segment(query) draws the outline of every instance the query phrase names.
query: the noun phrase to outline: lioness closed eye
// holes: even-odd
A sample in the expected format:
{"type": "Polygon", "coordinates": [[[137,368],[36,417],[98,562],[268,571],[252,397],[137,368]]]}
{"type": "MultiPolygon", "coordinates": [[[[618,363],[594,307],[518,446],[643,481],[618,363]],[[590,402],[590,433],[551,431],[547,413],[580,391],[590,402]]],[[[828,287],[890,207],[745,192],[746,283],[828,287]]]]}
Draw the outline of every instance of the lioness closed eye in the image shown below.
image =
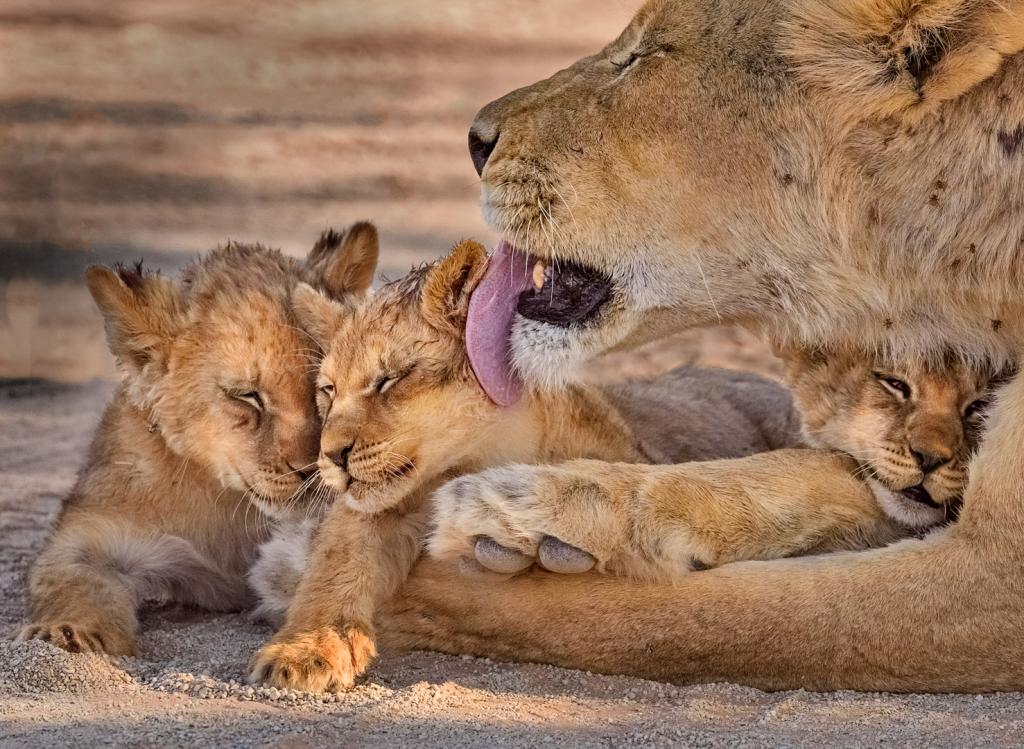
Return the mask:
{"type": "MultiPolygon", "coordinates": [[[[430,522],[432,490],[449,477],[495,465],[562,461],[571,458],[657,463],[742,456],[797,444],[799,424],[787,393],[778,385],[753,375],[719,370],[681,369],[650,381],[610,387],[573,386],[560,393],[527,393],[516,407],[499,407],[486,396],[470,369],[463,326],[471,292],[487,294],[476,286],[487,260],[482,246],[464,242],[443,260],[377,292],[372,301],[359,308],[333,303],[309,289],[296,290],[296,307],[305,327],[321,340],[325,351],[318,382],[318,403],[324,423],[319,463],[322,479],[342,497],[316,533],[305,576],[296,582],[307,560],[304,547],[312,528],[285,530],[253,569],[253,586],[265,596],[263,613],[280,615],[298,586],[281,632],[253,660],[252,679],[284,687],[329,691],[349,686],[375,653],[373,624],[378,605],[402,583],[419,553],[430,522]]],[[[863,489],[786,504],[779,513],[768,503],[752,519],[718,512],[716,498],[709,494],[692,526],[719,524],[707,534],[720,538],[718,557],[767,558],[821,548],[847,547],[892,538],[894,531],[867,491],[851,477],[852,461],[844,456],[822,452],[818,465],[863,489]]],[[[567,573],[592,565],[591,557],[558,543],[540,544],[538,552],[542,566],[567,573]]],[[[508,575],[529,566],[533,559],[495,549],[488,562],[508,575]]],[[[583,483],[579,491],[567,490],[560,502],[570,516],[592,501],[583,483]]],[[[602,542],[601,528],[592,527],[580,537],[586,548],[602,542]]]]}
{"type": "Polygon", "coordinates": [[[303,262],[257,245],[228,244],[186,267],[180,281],[129,268],[91,268],[87,278],[90,291],[105,320],[109,344],[125,375],[102,420],[80,479],[63,504],[53,535],[33,567],[30,580],[31,622],[20,632],[20,639],[39,638],[69,650],[127,654],[136,652],[137,607],[146,598],[171,599],[217,610],[240,609],[250,602],[244,576],[272,518],[303,509],[303,487],[314,471],[319,433],[312,377],[307,374],[309,341],[290,311],[290,293],[297,282],[311,283],[333,295],[366,295],[377,261],[377,236],[371,225],[358,224],[344,235],[327,231],[303,262]]]}

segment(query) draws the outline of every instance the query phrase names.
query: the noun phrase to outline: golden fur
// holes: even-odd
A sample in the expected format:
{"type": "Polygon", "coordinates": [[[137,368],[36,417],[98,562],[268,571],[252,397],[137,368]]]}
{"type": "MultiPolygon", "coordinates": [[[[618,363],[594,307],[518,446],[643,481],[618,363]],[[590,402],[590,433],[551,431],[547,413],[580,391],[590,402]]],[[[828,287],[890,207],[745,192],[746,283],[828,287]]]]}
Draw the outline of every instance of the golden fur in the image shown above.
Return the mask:
{"type": "MultiPolygon", "coordinates": [[[[582,458],[632,463],[740,456],[795,444],[799,436],[791,404],[782,387],[751,375],[714,370],[682,370],[648,382],[602,388],[578,385],[556,394],[532,393],[517,407],[503,409],[490,402],[470,371],[463,331],[467,300],[487,262],[482,246],[465,241],[443,260],[379,291],[370,303],[358,308],[331,301],[309,288],[298,289],[295,304],[304,326],[322,341],[325,352],[318,380],[318,404],[323,420],[319,466],[322,479],[341,499],[316,533],[309,524],[271,540],[254,569],[253,584],[265,596],[263,614],[278,615],[295,593],[282,630],[254,659],[252,678],[282,687],[333,691],[350,685],[375,653],[374,625],[378,608],[402,584],[419,554],[431,519],[430,493],[446,479],[491,466],[582,458]],[[718,439],[702,434],[700,425],[714,422],[718,439]],[[309,556],[309,570],[297,583],[309,556]]],[[[760,497],[739,500],[733,507],[707,492],[688,517],[676,517],[675,526],[695,540],[664,551],[685,567],[737,559],[770,558],[814,550],[858,547],[892,539],[900,532],[880,512],[868,491],[835,491],[837,474],[844,489],[857,488],[850,459],[823,451],[817,458],[820,480],[797,501],[760,497]]],[[[540,557],[547,567],[567,571],[583,556],[576,550],[549,545],[540,557]]],[[[611,560],[597,553],[603,567],[656,574],[656,564],[644,564],[626,552],[611,560]]],[[[586,513],[590,499],[583,485],[560,502],[568,517],[586,513]]],[[[534,560],[512,555],[496,560],[505,573],[520,571],[534,560]]],[[[762,464],[748,458],[743,469],[756,473],[762,464]]]]}
{"type": "Polygon", "coordinates": [[[94,267],[87,272],[88,287],[105,320],[110,347],[123,371],[123,380],[99,427],[79,481],[65,501],[52,536],[33,568],[30,581],[31,623],[20,632],[21,639],[40,638],[72,651],[136,652],[137,607],[146,598],[172,599],[218,610],[241,608],[250,600],[244,576],[271,518],[303,511],[304,486],[316,459],[319,431],[309,366],[311,343],[290,312],[290,296],[295,283],[308,282],[334,295],[365,295],[377,261],[377,239],[374,227],[360,223],[344,236],[327,231],[304,262],[256,245],[229,244],[188,265],[179,281],[135,269],[94,267]]]}
{"type": "MultiPolygon", "coordinates": [[[[565,370],[613,346],[630,345],[669,331],[713,321],[755,325],[803,345],[865,345],[938,362],[948,350],[971,361],[1015,359],[1024,345],[1024,183],[1021,179],[1024,150],[1024,2],[968,0],[651,0],[616,42],[550,78],[486,106],[473,126],[487,220],[511,242],[539,256],[575,260],[613,279],[612,301],[587,325],[566,329],[519,319],[512,335],[516,364],[531,382],[563,381],[565,370]]],[[[984,690],[1024,688],[1024,425],[1024,380],[1019,374],[998,394],[970,475],[959,522],[940,532],[878,550],[764,564],[745,563],[688,576],[672,587],[636,587],[622,580],[558,580],[534,576],[491,587],[459,580],[441,566],[423,566],[385,620],[396,641],[415,646],[504,656],[683,681],[733,680],[760,686],[889,690],[984,690]]],[[[647,493],[676,493],[675,469],[635,466],[647,493]]],[[[577,469],[548,469],[552,481],[577,469]]]]}

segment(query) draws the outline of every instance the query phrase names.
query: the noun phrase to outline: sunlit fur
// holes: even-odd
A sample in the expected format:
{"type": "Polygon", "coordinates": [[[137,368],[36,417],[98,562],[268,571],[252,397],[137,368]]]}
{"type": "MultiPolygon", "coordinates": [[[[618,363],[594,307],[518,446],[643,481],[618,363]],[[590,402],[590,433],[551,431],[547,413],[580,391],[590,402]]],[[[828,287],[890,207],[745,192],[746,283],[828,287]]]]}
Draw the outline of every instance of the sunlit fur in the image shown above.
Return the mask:
{"type": "MultiPolygon", "coordinates": [[[[517,366],[533,382],[564,381],[573,365],[614,347],[632,345],[664,332],[717,321],[758,326],[784,339],[814,346],[855,345],[940,361],[949,350],[976,363],[1015,359],[1024,345],[1024,96],[1024,1],[1010,0],[650,0],[619,39],[602,51],[483,108],[474,126],[479,138],[496,142],[482,175],[484,215],[506,239],[537,254],[597,266],[615,279],[614,302],[597,318],[573,330],[520,322],[513,338],[517,366]]],[[[621,581],[527,578],[496,587],[462,581],[439,566],[424,567],[386,621],[400,643],[683,681],[732,680],[769,688],[859,688],[873,690],[984,690],[1024,688],[1024,380],[1019,375],[1001,389],[987,417],[985,440],[971,464],[960,519],[948,529],[879,550],[814,559],[733,565],[689,576],[672,587],[637,587],[621,581]]],[[[670,470],[639,465],[635,480],[654,487],[670,470]]]]}
{"type": "Polygon", "coordinates": [[[313,284],[331,294],[364,296],[376,263],[376,235],[369,226],[357,226],[345,236],[328,231],[304,262],[257,245],[229,244],[188,265],[178,280],[137,269],[92,267],[87,275],[88,286],[105,320],[110,347],[122,368],[123,379],[100,424],[80,479],[64,503],[53,535],[32,569],[30,588],[31,623],[21,631],[21,638],[42,638],[67,649],[124,654],[136,651],[137,607],[146,598],[178,600],[217,610],[240,608],[250,597],[243,577],[258,543],[267,536],[269,519],[307,511],[320,431],[314,404],[313,356],[316,345],[298,325],[289,305],[292,289],[299,281],[313,284]]]}

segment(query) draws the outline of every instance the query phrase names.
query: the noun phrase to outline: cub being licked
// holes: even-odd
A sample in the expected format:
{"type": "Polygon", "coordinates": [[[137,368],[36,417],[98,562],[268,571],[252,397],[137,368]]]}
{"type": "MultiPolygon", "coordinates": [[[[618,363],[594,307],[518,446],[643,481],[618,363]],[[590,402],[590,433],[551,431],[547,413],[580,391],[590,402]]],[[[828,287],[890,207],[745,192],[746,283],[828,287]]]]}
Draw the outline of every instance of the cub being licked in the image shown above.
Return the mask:
{"type": "MultiPolygon", "coordinates": [[[[850,504],[873,501],[888,520],[885,531],[846,538],[845,548],[869,547],[917,533],[957,517],[967,478],[967,466],[981,439],[985,412],[995,387],[1011,375],[985,366],[969,367],[952,358],[940,365],[891,358],[858,350],[830,351],[795,347],[776,350],[786,363],[786,378],[802,416],[805,443],[819,449],[781,450],[740,459],[640,468],[619,464],[603,466],[595,461],[570,461],[558,467],[530,466],[491,469],[477,476],[464,476],[441,488],[436,496],[437,524],[431,543],[432,554],[445,559],[474,555],[486,567],[491,567],[490,556],[513,558],[525,566],[540,554],[540,544],[558,542],[590,554],[601,571],[672,580],[691,571],[696,558],[704,568],[744,559],[766,558],[764,554],[750,554],[742,539],[748,538],[756,550],[770,539],[760,538],[759,514],[774,507],[774,521],[789,527],[789,538],[799,538],[802,528],[811,533],[809,506],[834,514],[841,506],[834,497],[846,496],[850,504]],[[479,553],[481,543],[502,550],[489,556],[479,553]],[[570,491],[576,501],[564,501],[570,491]]],[[[812,538],[805,541],[804,552],[836,550],[845,546],[834,538],[816,545],[812,538]]]]}
{"type": "Polygon", "coordinates": [[[78,482],[64,502],[54,530],[32,570],[30,580],[31,622],[20,631],[19,639],[41,638],[67,650],[135,654],[138,606],[146,599],[176,600],[215,610],[240,609],[251,599],[244,577],[259,542],[266,537],[269,519],[304,511],[305,489],[314,472],[319,436],[312,375],[308,374],[310,342],[290,309],[291,290],[301,281],[334,296],[366,296],[379,253],[375,228],[359,223],[343,235],[327,231],[303,262],[258,245],[228,244],[187,265],[179,281],[133,268],[92,267],[87,274],[88,287],[104,318],[109,345],[124,377],[102,419],[78,482]]]}
{"type": "MultiPolygon", "coordinates": [[[[444,259],[382,289],[364,306],[333,302],[310,288],[297,288],[294,305],[304,327],[319,339],[325,352],[319,375],[317,399],[323,425],[319,466],[322,480],[341,496],[322,523],[283,531],[253,568],[252,584],[264,597],[263,612],[272,616],[287,612],[282,629],[253,659],[251,679],[283,687],[320,691],[347,688],[375,654],[374,622],[378,607],[402,585],[421,550],[432,519],[432,491],[452,477],[496,465],[563,461],[572,458],[650,463],[746,456],[799,443],[799,422],[784,387],[753,375],[721,370],[682,369],[645,383],[606,387],[575,385],[555,393],[527,393],[514,408],[497,406],[477,383],[466,352],[465,321],[470,298],[489,260],[480,244],[464,241],[444,259]]],[[[853,478],[850,458],[828,453],[818,461],[863,491],[813,494],[777,507],[766,503],[750,516],[718,512],[718,525],[703,533],[704,520],[716,517],[717,498],[708,493],[690,527],[695,535],[715,544],[716,558],[766,558],[889,540],[895,533],[871,496],[853,478]]],[[[539,537],[536,551],[543,567],[568,572],[593,561],[556,540],[545,545],[539,537]]],[[[489,563],[507,575],[521,570],[534,560],[495,547],[489,563]]],[[[591,504],[585,484],[565,490],[560,501],[570,514],[591,504]]]]}

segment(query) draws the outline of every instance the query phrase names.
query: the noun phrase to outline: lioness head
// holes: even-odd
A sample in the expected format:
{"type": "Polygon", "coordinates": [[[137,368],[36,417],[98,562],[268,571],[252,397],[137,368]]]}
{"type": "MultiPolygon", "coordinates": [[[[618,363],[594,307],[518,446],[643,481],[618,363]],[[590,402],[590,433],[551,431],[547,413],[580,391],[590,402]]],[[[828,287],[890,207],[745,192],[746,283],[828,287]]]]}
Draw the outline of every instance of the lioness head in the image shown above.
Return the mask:
{"type": "Polygon", "coordinates": [[[378,290],[371,301],[359,307],[333,301],[310,287],[298,287],[294,305],[304,326],[321,341],[324,353],[317,384],[317,402],[323,425],[318,463],[322,479],[358,511],[376,512],[399,503],[408,493],[454,468],[487,437],[487,428],[495,419],[497,408],[476,384],[465,350],[464,325],[470,296],[486,266],[486,251],[474,242],[462,242],[446,257],[378,290]]]}
{"type": "Polygon", "coordinates": [[[968,367],[952,359],[942,367],[904,361],[897,363],[859,351],[831,352],[797,348],[780,351],[786,363],[788,381],[803,416],[805,437],[811,445],[845,451],[855,458],[884,511],[902,525],[919,529],[956,517],[967,480],[967,464],[982,435],[985,412],[997,384],[1007,378],[1007,373],[994,375],[983,367],[968,367]]]}
{"type": "Polygon", "coordinates": [[[375,269],[378,247],[374,228],[358,224],[345,235],[326,232],[303,263],[258,245],[227,244],[188,266],[179,281],[143,271],[142,267],[92,267],[87,274],[88,287],[105,320],[109,345],[124,371],[126,392],[173,452],[196,465],[205,467],[223,486],[243,491],[259,508],[270,514],[282,511],[290,500],[299,501],[301,487],[315,467],[319,432],[310,359],[314,344],[297,323],[289,301],[295,283],[308,282],[335,296],[365,295],[375,269]]]}
{"type": "MultiPolygon", "coordinates": [[[[804,341],[835,339],[855,328],[859,340],[934,341],[943,333],[935,323],[965,279],[965,240],[1002,221],[998,201],[978,209],[994,173],[1009,190],[1016,172],[999,148],[997,128],[1013,132],[1022,119],[1019,105],[997,124],[957,104],[1024,45],[1024,17],[1020,4],[955,0],[729,0],[650,0],[614,43],[549,78],[509,94],[481,109],[469,133],[469,151],[482,179],[483,215],[503,238],[494,274],[516,270],[507,283],[503,310],[483,309],[470,328],[505,329],[515,367],[533,382],[558,382],[580,363],[612,347],[638,343],[671,329],[721,321],[767,325],[804,341]],[[990,166],[981,178],[955,165],[961,149],[975,149],[990,166]],[[931,283],[906,282],[934,269],[931,283]],[[888,294],[885,273],[902,286],[888,294]],[[528,281],[533,274],[544,281],[537,290],[528,281]],[[948,283],[950,297],[935,291],[948,283]]],[[[1016,101],[1011,83],[996,81],[984,101],[1016,101]]],[[[991,350],[1000,338],[979,318],[978,350],[991,350]]],[[[470,349],[476,367],[483,372],[500,371],[484,362],[494,351],[470,349]]],[[[992,239],[1011,250],[1016,233],[1003,231],[992,239]]]]}

